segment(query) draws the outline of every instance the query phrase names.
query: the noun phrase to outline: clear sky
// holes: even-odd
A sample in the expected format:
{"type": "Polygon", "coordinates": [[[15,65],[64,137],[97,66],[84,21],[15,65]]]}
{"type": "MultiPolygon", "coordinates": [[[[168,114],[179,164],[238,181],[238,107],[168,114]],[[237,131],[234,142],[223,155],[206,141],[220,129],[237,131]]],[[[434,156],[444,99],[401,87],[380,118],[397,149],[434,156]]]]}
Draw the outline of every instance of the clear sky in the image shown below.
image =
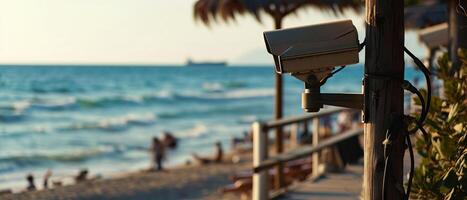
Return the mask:
{"type": "MultiPolygon", "coordinates": [[[[268,64],[272,63],[271,57],[266,52],[261,32],[272,29],[272,23],[266,15],[262,25],[249,16],[239,18],[236,22],[228,24],[220,23],[214,24],[209,28],[194,20],[192,8],[195,0],[11,0],[0,0],[0,63],[39,64],[176,64],[184,63],[188,57],[197,60],[227,60],[231,63],[238,64],[268,64]]],[[[351,18],[359,30],[360,40],[364,38],[363,24],[362,17],[348,11],[345,16],[334,17],[331,13],[324,13],[314,9],[302,9],[297,15],[287,17],[284,23],[285,27],[317,23],[335,19],[351,18]]],[[[409,48],[415,49],[416,54],[423,55],[424,50],[417,41],[415,33],[407,33],[406,43],[409,48]]]]}

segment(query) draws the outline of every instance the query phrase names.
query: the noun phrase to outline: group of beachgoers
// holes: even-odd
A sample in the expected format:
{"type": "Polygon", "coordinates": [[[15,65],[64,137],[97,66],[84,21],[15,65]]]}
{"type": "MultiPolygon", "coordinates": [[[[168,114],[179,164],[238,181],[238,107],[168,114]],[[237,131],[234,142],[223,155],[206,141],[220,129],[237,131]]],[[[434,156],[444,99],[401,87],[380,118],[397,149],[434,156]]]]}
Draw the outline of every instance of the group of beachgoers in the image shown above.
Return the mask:
{"type": "MultiPolygon", "coordinates": [[[[146,171],[160,171],[164,170],[163,163],[166,158],[166,151],[176,149],[178,145],[178,138],[174,136],[174,134],[168,131],[164,131],[161,138],[157,137],[152,138],[151,144],[148,150],[150,154],[151,158],[151,167],[146,171]]],[[[196,153],[192,153],[193,160],[199,164],[204,165],[212,163],[219,163],[223,161],[224,154],[221,143],[218,141],[214,143],[215,151],[214,155],[210,156],[202,156],[196,153]]],[[[42,182],[43,189],[47,189],[51,187],[58,187],[63,185],[62,181],[58,181],[54,180],[51,185],[49,181],[52,176],[53,172],[49,168],[46,172],[43,177],[43,184],[42,182]]],[[[98,179],[100,177],[90,178],[88,177],[89,173],[89,169],[81,169],[73,178],[75,183],[79,183],[88,180],[94,179],[98,179]]],[[[26,175],[27,186],[26,189],[28,191],[34,191],[38,189],[36,185],[34,175],[30,173],[26,175]]],[[[9,189],[0,191],[0,193],[9,193],[13,192],[9,189]]]]}
{"type": "MultiPolygon", "coordinates": [[[[89,172],[88,169],[81,169],[76,176],[73,177],[75,183],[84,182],[82,181],[90,180],[88,176],[89,172]]],[[[29,191],[34,191],[38,189],[35,182],[35,177],[31,174],[27,174],[26,178],[27,182],[27,185],[26,190],[29,191]]],[[[53,174],[52,170],[50,169],[45,172],[45,173],[43,177],[43,184],[42,182],[43,189],[47,189],[51,187],[50,181],[49,181],[53,174]]],[[[64,184],[60,181],[55,180],[55,181],[51,182],[54,187],[58,187],[63,185],[64,184]]],[[[0,193],[11,193],[11,190],[2,190],[0,193]]],[[[99,177],[94,177],[96,178],[92,178],[92,179],[96,179],[99,177]]]]}
{"type": "MultiPolygon", "coordinates": [[[[178,138],[174,136],[174,134],[168,131],[163,131],[160,137],[153,137],[150,146],[148,150],[151,158],[151,167],[146,171],[154,172],[164,170],[163,164],[167,157],[166,151],[176,149],[178,146],[178,138]]],[[[329,152],[323,152],[326,156],[323,157],[333,161],[328,162],[329,166],[336,166],[337,168],[348,160],[352,160],[363,155],[363,151],[353,152],[346,151],[346,147],[342,146],[347,144],[340,144],[341,148],[334,149],[329,152]],[[336,156],[338,156],[341,161],[336,163],[336,156]]],[[[221,163],[225,157],[221,142],[218,141],[214,143],[215,150],[213,155],[207,156],[203,156],[196,153],[192,153],[193,161],[200,165],[204,165],[216,163],[221,163]]],[[[354,125],[360,123],[353,123],[359,120],[358,113],[343,112],[338,115],[336,122],[337,132],[343,132],[350,129],[354,125]]],[[[232,139],[232,149],[241,148],[245,145],[252,145],[252,130],[243,132],[242,137],[232,139]]],[[[320,118],[323,130],[319,132],[321,138],[330,137],[332,120],[329,116],[320,118]]],[[[75,183],[79,183],[88,180],[97,179],[100,177],[88,178],[89,173],[88,169],[81,169],[74,178],[75,183]]],[[[296,139],[300,140],[297,142],[303,144],[311,143],[311,133],[307,130],[302,130],[300,136],[296,139]]],[[[27,174],[26,179],[28,184],[26,190],[31,191],[37,190],[34,180],[34,176],[31,174],[27,174]]],[[[44,175],[43,180],[43,188],[46,189],[50,188],[49,180],[52,176],[52,172],[49,168],[44,175]]],[[[54,181],[52,183],[53,187],[57,187],[62,185],[62,181],[54,181]]],[[[359,141],[351,141],[351,149],[355,149],[355,145],[359,141]]],[[[191,161],[187,161],[187,164],[191,164],[191,161]]]]}

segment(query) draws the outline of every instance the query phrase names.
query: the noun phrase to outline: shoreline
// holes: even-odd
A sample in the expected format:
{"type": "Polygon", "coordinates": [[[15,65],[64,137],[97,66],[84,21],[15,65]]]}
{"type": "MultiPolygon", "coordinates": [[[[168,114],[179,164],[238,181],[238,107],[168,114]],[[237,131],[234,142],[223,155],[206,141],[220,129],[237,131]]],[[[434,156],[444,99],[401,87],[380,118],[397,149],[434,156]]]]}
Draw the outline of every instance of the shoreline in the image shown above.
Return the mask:
{"type": "Polygon", "coordinates": [[[28,200],[43,199],[88,199],[92,200],[97,199],[166,199],[234,199],[239,198],[234,194],[223,195],[219,190],[223,187],[232,183],[228,177],[242,170],[247,170],[251,168],[251,152],[247,150],[240,151],[230,150],[225,156],[224,162],[218,164],[202,165],[196,164],[171,166],[160,172],[151,172],[143,170],[128,172],[117,173],[108,177],[55,187],[46,190],[42,189],[35,191],[25,191],[9,194],[0,194],[0,199],[24,199],[28,200]],[[233,156],[239,156],[240,162],[235,164],[231,161],[233,156]]]}

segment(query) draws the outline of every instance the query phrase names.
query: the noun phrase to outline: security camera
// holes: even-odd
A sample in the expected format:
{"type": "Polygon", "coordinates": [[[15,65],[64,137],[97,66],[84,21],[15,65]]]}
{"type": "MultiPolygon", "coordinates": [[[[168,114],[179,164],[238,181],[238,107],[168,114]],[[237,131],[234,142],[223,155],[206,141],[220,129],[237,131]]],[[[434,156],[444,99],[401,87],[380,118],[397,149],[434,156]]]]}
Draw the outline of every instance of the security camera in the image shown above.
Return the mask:
{"type": "Polygon", "coordinates": [[[357,31],[351,20],[341,20],[332,22],[313,25],[294,28],[284,29],[264,32],[264,38],[268,52],[273,55],[276,66],[276,72],[281,74],[285,72],[290,74],[307,83],[308,74],[312,74],[319,80],[323,78],[333,70],[337,66],[359,63],[358,51],[359,53],[359,44],[357,31]]]}
{"type": "Polygon", "coordinates": [[[324,81],[332,72],[336,66],[340,66],[359,63],[359,44],[357,31],[351,20],[338,21],[294,28],[284,29],[264,32],[264,38],[268,52],[273,55],[276,72],[280,74],[289,73],[305,83],[305,90],[302,94],[302,108],[308,112],[317,112],[324,104],[355,108],[362,108],[363,94],[320,94],[320,87],[324,81]]]}

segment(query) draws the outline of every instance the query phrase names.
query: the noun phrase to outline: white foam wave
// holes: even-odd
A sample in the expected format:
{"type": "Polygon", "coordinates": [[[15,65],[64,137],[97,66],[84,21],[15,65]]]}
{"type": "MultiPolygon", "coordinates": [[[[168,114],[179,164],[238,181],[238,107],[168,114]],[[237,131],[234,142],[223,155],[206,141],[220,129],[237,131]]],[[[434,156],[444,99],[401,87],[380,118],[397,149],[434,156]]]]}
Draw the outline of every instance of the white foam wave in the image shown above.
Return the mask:
{"type": "Polygon", "coordinates": [[[234,90],[226,93],[225,96],[228,98],[236,99],[245,98],[264,97],[273,96],[274,94],[274,90],[270,88],[266,88],[264,89],[250,89],[234,90]]]}
{"type": "Polygon", "coordinates": [[[202,87],[203,87],[204,90],[211,92],[220,92],[224,90],[222,89],[224,89],[222,84],[215,82],[213,83],[203,83],[202,87]]]}
{"type": "Polygon", "coordinates": [[[228,99],[239,99],[254,98],[265,97],[269,97],[274,95],[274,93],[273,89],[267,88],[263,89],[247,89],[231,90],[223,92],[207,94],[203,93],[202,94],[196,93],[185,93],[177,96],[184,98],[205,99],[219,100],[228,99]]]}
{"type": "Polygon", "coordinates": [[[189,137],[193,138],[202,136],[203,135],[207,134],[209,129],[208,128],[205,124],[201,123],[196,123],[192,128],[185,130],[183,130],[177,133],[176,135],[179,137],[189,137]]]}
{"type": "Polygon", "coordinates": [[[33,106],[37,107],[50,108],[61,108],[70,106],[75,104],[76,102],[76,98],[74,97],[65,97],[67,98],[57,99],[49,99],[39,100],[33,103],[33,106]]]}
{"type": "Polygon", "coordinates": [[[121,131],[127,129],[131,125],[149,125],[155,123],[157,118],[154,114],[148,113],[139,114],[131,113],[126,115],[118,117],[105,118],[100,120],[96,123],[80,123],[75,125],[70,128],[74,130],[79,129],[99,129],[111,131],[121,131]]]}
{"type": "Polygon", "coordinates": [[[244,115],[246,116],[242,116],[239,118],[239,122],[242,123],[252,123],[258,120],[258,117],[254,115],[244,115]]]}
{"type": "Polygon", "coordinates": [[[28,101],[22,100],[24,101],[13,102],[12,107],[15,111],[20,112],[22,112],[31,106],[31,103],[28,101]]]}

